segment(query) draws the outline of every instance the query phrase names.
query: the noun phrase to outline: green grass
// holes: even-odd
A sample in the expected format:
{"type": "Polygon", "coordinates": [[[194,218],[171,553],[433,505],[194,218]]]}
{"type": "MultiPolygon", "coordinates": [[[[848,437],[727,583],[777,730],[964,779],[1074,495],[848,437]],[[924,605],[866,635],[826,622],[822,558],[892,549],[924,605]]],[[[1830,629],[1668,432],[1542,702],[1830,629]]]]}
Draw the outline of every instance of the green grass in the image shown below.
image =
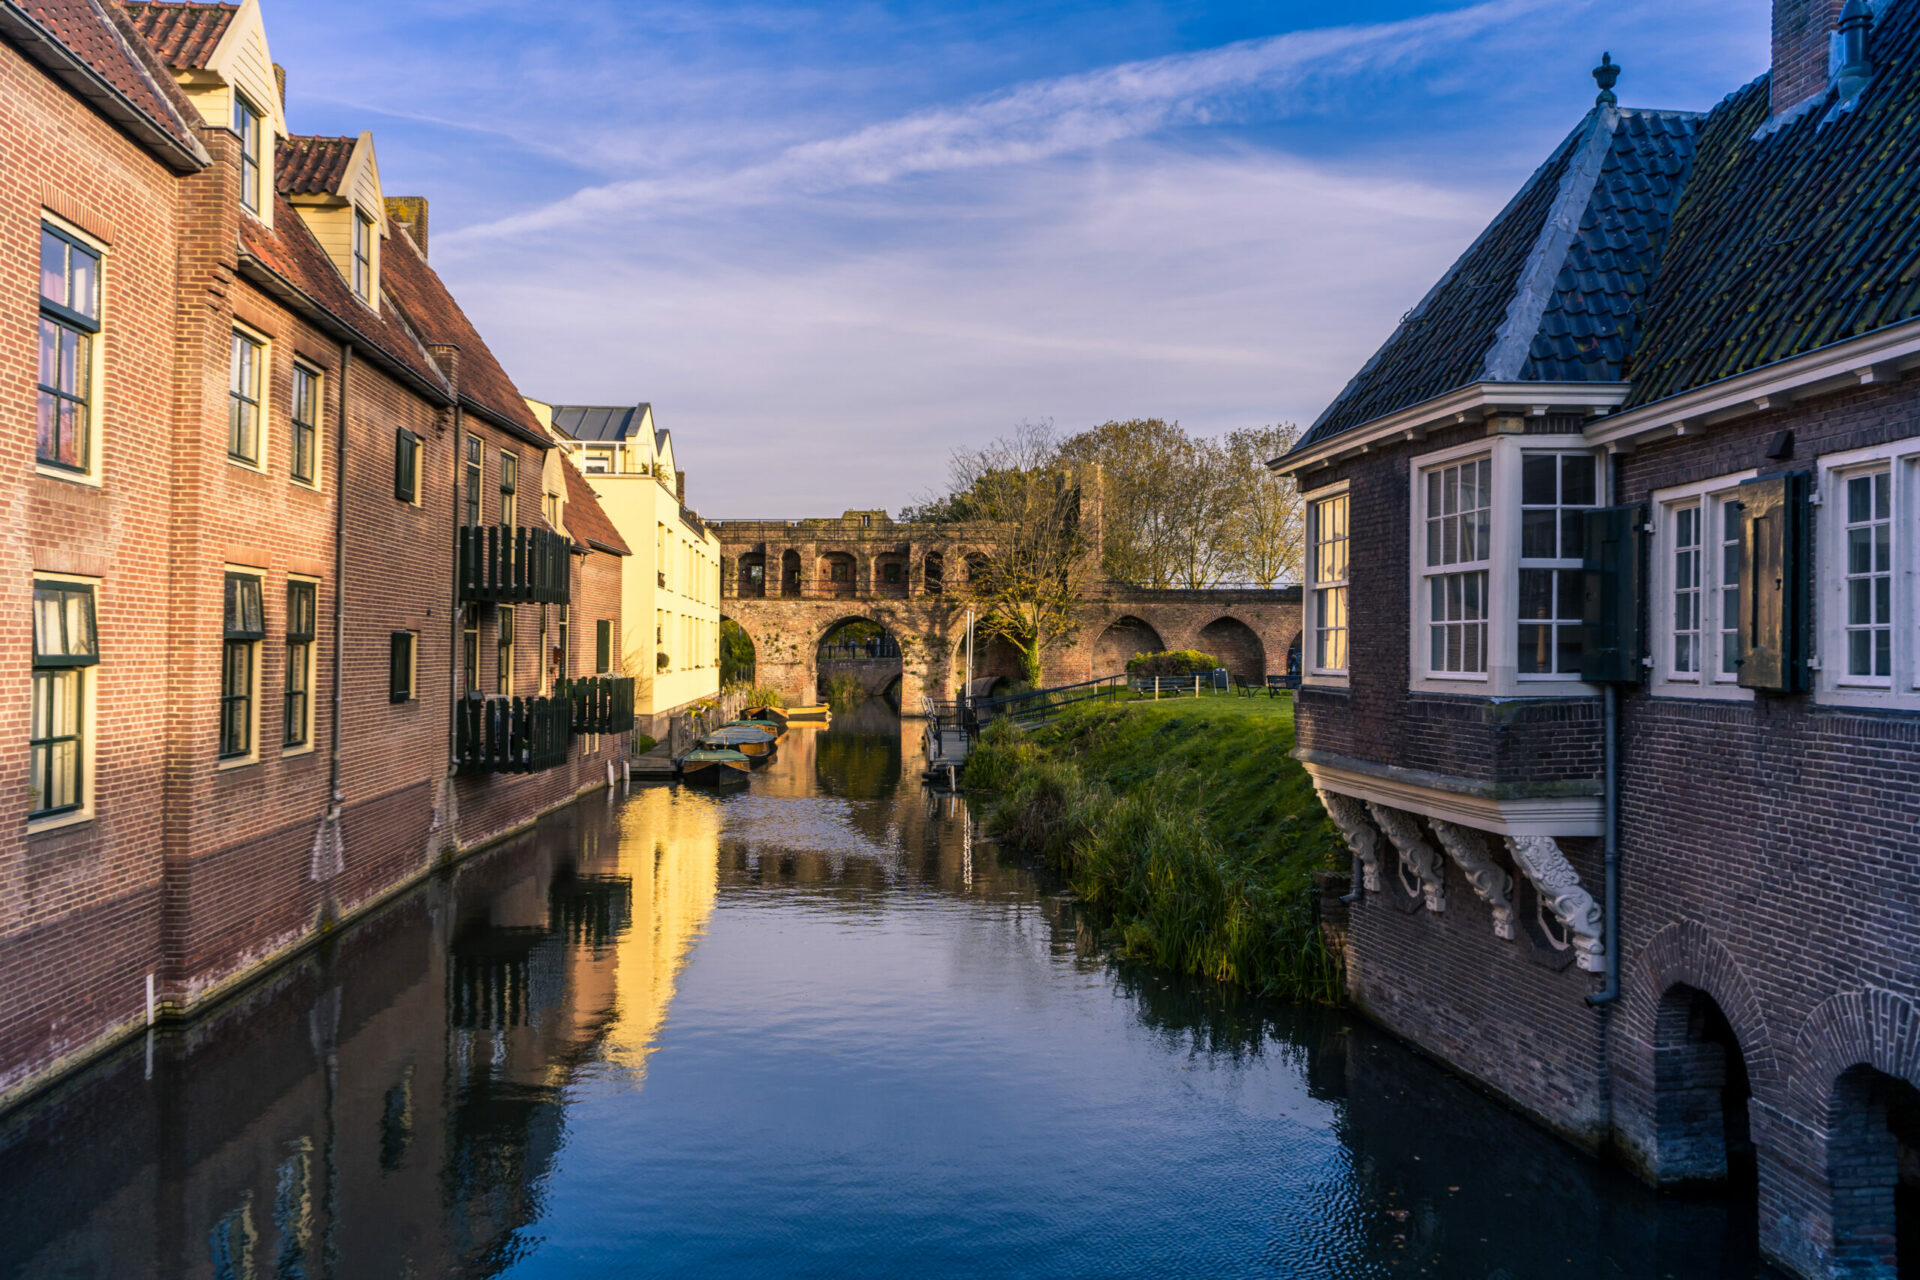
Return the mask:
{"type": "Polygon", "coordinates": [[[1325,947],[1315,917],[1312,871],[1344,866],[1344,847],[1322,812],[1303,769],[1294,761],[1291,699],[1163,698],[1159,701],[1110,701],[1070,708],[1054,723],[1028,736],[996,727],[977,748],[964,775],[968,790],[994,793],[986,813],[987,828],[1006,845],[1043,858],[1104,921],[1120,953],[1178,971],[1235,983],[1264,994],[1336,1002],[1343,988],[1336,960],[1325,947]]]}

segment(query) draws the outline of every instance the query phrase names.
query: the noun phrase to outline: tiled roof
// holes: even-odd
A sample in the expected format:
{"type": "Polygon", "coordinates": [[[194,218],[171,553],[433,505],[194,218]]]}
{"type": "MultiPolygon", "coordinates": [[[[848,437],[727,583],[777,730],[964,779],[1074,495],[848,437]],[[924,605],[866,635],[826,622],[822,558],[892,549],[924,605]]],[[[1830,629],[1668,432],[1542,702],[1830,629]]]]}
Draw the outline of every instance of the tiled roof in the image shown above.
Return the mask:
{"type": "Polygon", "coordinates": [[[195,168],[210,162],[194,131],[202,121],[124,13],[109,0],[0,0],[0,29],[30,57],[140,139],[163,149],[177,168],[195,168]]]}
{"type": "Polygon", "coordinates": [[[302,294],[355,335],[358,344],[372,349],[451,400],[451,388],[416,336],[390,308],[377,312],[354,297],[321,245],[283,195],[277,199],[272,228],[253,218],[240,218],[241,249],[274,276],[302,294]]]}
{"type": "Polygon", "coordinates": [[[633,406],[553,406],[553,422],[555,429],[576,440],[589,441],[617,441],[627,439],[644,419],[650,405],[643,403],[633,406]]]}
{"type": "Polygon", "coordinates": [[[447,344],[459,349],[458,377],[460,398],[499,425],[516,431],[530,441],[547,447],[553,442],[460,307],[408,236],[396,234],[384,240],[381,267],[382,289],[397,303],[408,324],[429,344],[447,344]]]}
{"type": "Polygon", "coordinates": [[[168,66],[180,70],[204,68],[240,6],[224,4],[189,3],[129,2],[120,6],[147,41],[168,66]]]}
{"type": "Polygon", "coordinates": [[[1848,108],[1834,115],[1830,97],[1767,137],[1754,138],[1768,111],[1768,86],[1764,78],[1734,94],[1713,113],[1702,133],[1694,177],[1678,212],[1662,271],[1650,291],[1639,345],[1628,365],[1632,404],[1642,404],[1920,316],[1920,90],[1920,5],[1880,5],[1870,45],[1876,76],[1848,108]]]}
{"type": "Polygon", "coordinates": [[[274,177],[281,193],[289,195],[316,194],[337,194],[358,139],[349,137],[293,136],[280,141],[276,149],[274,177]]]}
{"type": "Polygon", "coordinates": [[[1339,433],[1478,381],[1617,381],[1633,340],[1636,314],[1661,255],[1671,218],[1692,163],[1697,114],[1595,108],[1560,146],[1318,420],[1297,447],[1305,448],[1339,433]]]}
{"type": "Polygon", "coordinates": [[[571,536],[579,542],[613,554],[630,555],[631,549],[605,514],[589,484],[571,462],[562,457],[560,461],[566,475],[567,491],[564,518],[571,536]]]}

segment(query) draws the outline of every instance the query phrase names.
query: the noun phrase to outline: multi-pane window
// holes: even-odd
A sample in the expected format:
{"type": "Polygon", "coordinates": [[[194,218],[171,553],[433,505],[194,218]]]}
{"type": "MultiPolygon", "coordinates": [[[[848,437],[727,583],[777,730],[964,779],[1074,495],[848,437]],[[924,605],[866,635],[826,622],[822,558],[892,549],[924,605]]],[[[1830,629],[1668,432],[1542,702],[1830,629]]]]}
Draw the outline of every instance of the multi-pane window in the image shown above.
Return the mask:
{"type": "Polygon", "coordinates": [[[366,214],[356,209],[353,221],[352,258],[352,285],[354,294],[363,300],[371,302],[373,294],[373,256],[374,224],[366,214]]]}
{"type": "Polygon", "coordinates": [[[314,483],[317,472],[317,423],[319,411],[319,374],[297,363],[293,367],[290,415],[290,433],[291,475],[295,480],[308,484],[314,483]]]}
{"type": "Polygon", "coordinates": [[[233,459],[257,466],[259,462],[263,344],[236,330],[232,335],[229,417],[229,454],[233,459]]]}
{"type": "Polygon", "coordinates": [[[397,631],[390,634],[390,702],[399,703],[411,700],[414,696],[416,636],[413,632],[397,631]]]}
{"type": "Polygon", "coordinates": [[[220,712],[220,757],[239,758],[252,754],[254,742],[254,685],[257,645],[265,636],[261,578],[252,575],[230,573],[225,577],[223,654],[220,712]]]}
{"type": "Polygon", "coordinates": [[[41,231],[37,461],[70,471],[87,472],[90,463],[92,345],[100,329],[100,258],[92,249],[44,224],[41,231]]]}
{"type": "Polygon", "coordinates": [[[1582,641],[1584,512],[1597,504],[1596,463],[1592,454],[1525,453],[1521,462],[1521,546],[1518,585],[1518,629],[1517,672],[1522,675],[1580,675],[1582,641]]]}
{"type": "Polygon", "coordinates": [[[316,633],[316,588],[314,583],[294,581],[288,583],[286,622],[286,667],[283,694],[283,747],[296,748],[309,745],[311,733],[311,685],[313,645],[316,633]]]}
{"type": "Polygon", "coordinates": [[[479,606],[472,604],[463,606],[462,621],[462,656],[463,690],[468,693],[481,691],[479,671],[480,661],[479,606]]]}
{"type": "Polygon", "coordinates": [[[497,608],[496,658],[496,694],[509,697],[513,692],[515,610],[511,607],[503,606],[497,608]]]}
{"type": "Polygon", "coordinates": [[[395,442],[395,496],[397,500],[409,503],[419,503],[419,474],[422,443],[418,435],[404,428],[397,428],[395,442]]]}
{"type": "Polygon", "coordinates": [[[481,521],[481,487],[483,475],[483,444],[478,436],[468,435],[464,442],[465,453],[464,464],[465,523],[469,526],[478,526],[481,521]]]}
{"type": "Polygon", "coordinates": [[[1672,508],[1672,637],[1671,670],[1675,676],[1698,676],[1703,666],[1702,514],[1701,503],[1696,501],[1672,508]]]}
{"type": "Polygon", "coordinates": [[[1429,672],[1439,675],[1473,675],[1487,672],[1488,567],[1491,561],[1492,463],[1487,457],[1432,469],[1425,474],[1426,520],[1426,605],[1429,672]]]}
{"type": "Polygon", "coordinates": [[[1893,574],[1892,473],[1887,469],[1851,475],[1844,478],[1845,508],[1845,676],[1848,683],[1891,684],[1893,640],[1893,574]]]}
{"type": "Polygon", "coordinates": [[[85,669],[99,662],[93,592],[91,586],[61,581],[35,581],[33,589],[33,657],[29,773],[31,818],[75,811],[84,804],[84,693],[85,669]]]}
{"type": "Polygon", "coordinates": [[[503,452],[500,458],[499,486],[500,524],[511,528],[517,524],[517,455],[503,452]]]}
{"type": "Polygon", "coordinates": [[[1344,493],[1312,502],[1309,509],[1310,565],[1312,576],[1313,634],[1313,670],[1336,672],[1347,670],[1348,624],[1347,620],[1349,533],[1349,496],[1344,493]]]}
{"type": "Polygon", "coordinates": [[[262,114],[236,92],[233,96],[233,131],[239,139],[240,159],[240,198],[244,208],[257,212],[261,209],[262,132],[262,114]]]}
{"type": "Polygon", "coordinates": [[[1740,653],[1739,569],[1742,537],[1741,506],[1728,498],[1712,504],[1718,513],[1718,536],[1719,562],[1718,595],[1720,611],[1718,619],[1719,649],[1716,679],[1724,682],[1737,679],[1740,653]]]}

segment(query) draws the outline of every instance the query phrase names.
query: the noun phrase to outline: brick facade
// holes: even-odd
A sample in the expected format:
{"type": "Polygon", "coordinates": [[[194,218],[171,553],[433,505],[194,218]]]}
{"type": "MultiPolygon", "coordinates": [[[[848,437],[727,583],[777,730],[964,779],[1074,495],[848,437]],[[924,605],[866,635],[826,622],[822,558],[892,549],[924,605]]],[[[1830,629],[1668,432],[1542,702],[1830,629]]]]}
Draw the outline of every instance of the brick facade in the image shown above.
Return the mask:
{"type": "MultiPolygon", "coordinates": [[[[560,765],[525,774],[454,774],[454,704],[462,681],[454,535],[463,501],[460,441],[482,441],[484,522],[498,522],[501,454],[519,459],[518,526],[548,529],[542,481],[548,438],[397,222],[382,251],[386,285],[370,303],[355,298],[292,207],[280,200],[271,228],[241,208],[237,135],[201,121],[127,25],[129,60],[91,70],[144,89],[187,123],[165,148],[106,119],[19,48],[0,41],[0,121],[10,152],[0,183],[0,281],[21,320],[0,348],[0,386],[17,424],[32,422],[38,357],[32,317],[44,220],[102,250],[97,470],[91,478],[54,477],[36,465],[31,430],[19,429],[0,456],[0,489],[17,514],[0,614],[0,679],[18,691],[0,712],[10,746],[0,752],[12,822],[0,854],[0,1100],[20,1095],[157,1014],[193,1011],[454,856],[495,840],[609,778],[625,750],[617,735],[578,736],[560,765]],[[93,585],[101,661],[86,670],[84,806],[77,812],[29,822],[27,752],[32,583],[47,574],[77,576],[93,585]],[[224,582],[230,568],[261,579],[266,636],[255,644],[252,751],[232,761],[220,758],[224,582]],[[282,700],[287,674],[287,584],[296,579],[316,586],[307,740],[282,747],[282,700]],[[228,457],[229,384],[235,327],[262,341],[263,448],[254,467],[228,457]],[[291,404],[296,360],[319,376],[314,484],[293,478],[291,404]],[[396,497],[396,431],[420,437],[419,501],[396,497]],[[413,696],[390,697],[390,648],[395,631],[416,636],[413,696]]],[[[568,673],[593,673],[595,619],[619,620],[621,555],[572,537],[568,673]]],[[[560,605],[523,603],[514,608],[513,692],[541,693],[554,670],[539,637],[557,645],[560,605]]],[[[493,689],[501,606],[479,605],[482,682],[493,689]]],[[[583,517],[591,493],[558,496],[583,517]]]]}

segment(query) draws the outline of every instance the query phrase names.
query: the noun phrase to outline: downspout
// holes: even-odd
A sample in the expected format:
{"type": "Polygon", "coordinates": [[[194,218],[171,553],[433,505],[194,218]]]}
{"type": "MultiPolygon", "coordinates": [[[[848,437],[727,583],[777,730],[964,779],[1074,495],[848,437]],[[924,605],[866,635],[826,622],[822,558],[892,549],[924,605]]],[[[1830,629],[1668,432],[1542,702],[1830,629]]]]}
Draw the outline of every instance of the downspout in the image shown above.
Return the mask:
{"type": "Polygon", "coordinates": [[[456,391],[452,413],[453,422],[451,484],[452,543],[453,565],[450,614],[450,715],[448,723],[448,763],[449,785],[458,765],[457,729],[460,712],[464,663],[463,606],[460,596],[459,554],[462,525],[459,488],[462,464],[463,434],[463,415],[456,391]]]}
{"type": "Polygon", "coordinates": [[[348,444],[348,407],[354,350],[352,342],[342,342],[340,386],[337,404],[337,434],[335,460],[335,481],[337,488],[335,524],[333,650],[329,778],[330,816],[336,824],[340,819],[343,800],[340,751],[342,714],[344,698],[344,634],[346,614],[345,571],[345,539],[348,444]]]}
{"type": "MultiPolygon", "coordinates": [[[[1603,842],[1604,870],[1603,943],[1605,950],[1605,987],[1587,997],[1589,1005],[1602,1008],[1618,1001],[1620,994],[1620,925],[1621,891],[1619,835],[1619,685],[1610,682],[1603,689],[1603,842]]],[[[1621,486],[1622,455],[1613,452],[1607,461],[1608,502],[1618,505],[1621,486]]]]}

